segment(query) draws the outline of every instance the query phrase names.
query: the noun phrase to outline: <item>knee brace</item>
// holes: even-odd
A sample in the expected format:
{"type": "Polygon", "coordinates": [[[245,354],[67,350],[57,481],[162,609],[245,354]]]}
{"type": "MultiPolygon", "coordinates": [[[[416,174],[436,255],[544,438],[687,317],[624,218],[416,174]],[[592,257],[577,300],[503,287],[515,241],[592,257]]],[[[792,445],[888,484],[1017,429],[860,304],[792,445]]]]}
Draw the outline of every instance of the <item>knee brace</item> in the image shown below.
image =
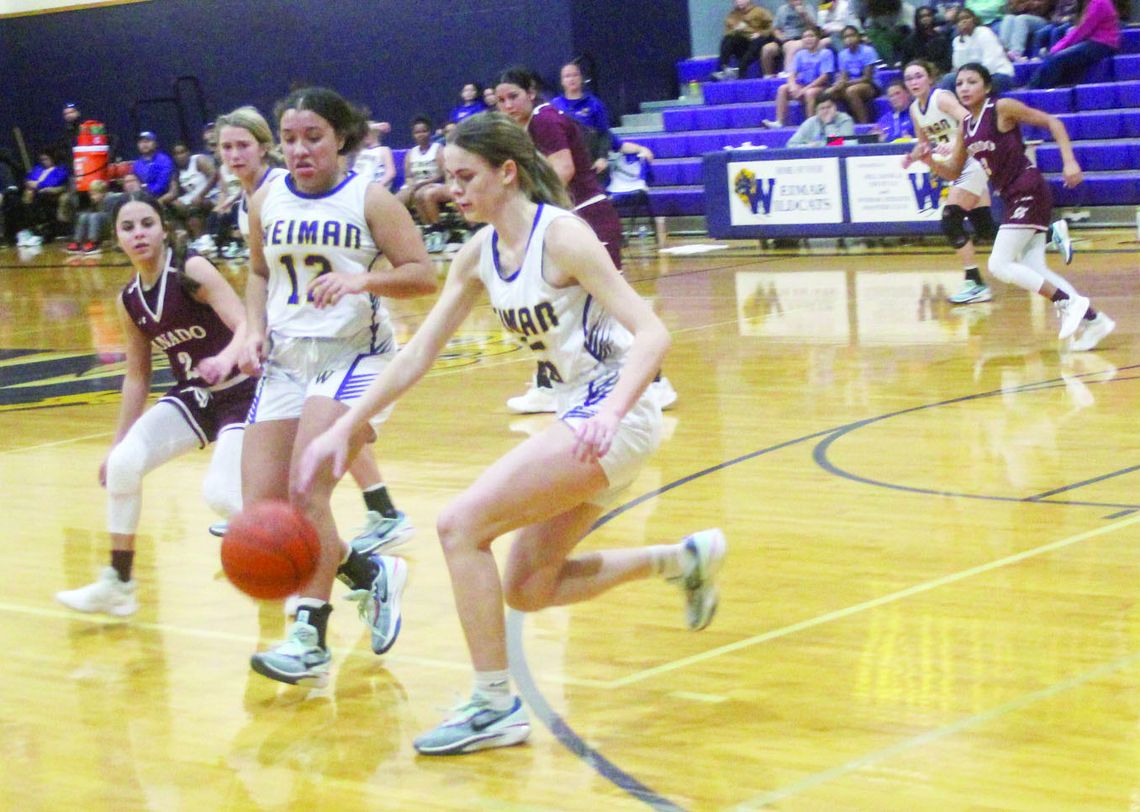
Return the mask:
{"type": "Polygon", "coordinates": [[[991,207],[986,206],[979,206],[965,213],[972,226],[975,240],[982,240],[991,241],[996,237],[997,229],[993,219],[991,207]]]}
{"type": "Polygon", "coordinates": [[[967,213],[961,206],[954,204],[944,206],[941,219],[941,229],[949,244],[955,249],[963,248],[970,240],[964,225],[967,213]]]}
{"type": "Polygon", "coordinates": [[[146,467],[146,449],[129,434],[112,449],[106,461],[106,488],[110,494],[130,494],[139,492],[146,467]]]}

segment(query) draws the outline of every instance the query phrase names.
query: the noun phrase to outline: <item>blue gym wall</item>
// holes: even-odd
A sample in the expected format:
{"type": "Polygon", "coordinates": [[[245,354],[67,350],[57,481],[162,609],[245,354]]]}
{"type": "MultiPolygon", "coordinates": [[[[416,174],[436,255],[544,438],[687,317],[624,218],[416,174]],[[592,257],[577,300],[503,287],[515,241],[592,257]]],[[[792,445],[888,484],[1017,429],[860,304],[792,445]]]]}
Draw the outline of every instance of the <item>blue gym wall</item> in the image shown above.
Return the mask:
{"type": "MultiPolygon", "coordinates": [[[[189,74],[201,80],[212,116],[248,102],[267,112],[293,82],[326,83],[393,124],[390,146],[409,145],[408,122],[421,112],[441,121],[455,103],[463,81],[490,79],[498,69],[513,63],[529,64],[557,86],[558,67],[568,57],[589,52],[599,65],[597,91],[617,118],[622,112],[635,112],[639,101],[672,97],[676,92],[674,62],[689,55],[687,0],[488,0],[392,2],[388,0],[154,0],[150,2],[0,19],[0,147],[14,149],[12,126],[21,126],[30,149],[60,139],[62,104],[76,101],[86,117],[103,120],[121,141],[123,156],[135,155],[128,110],[137,99],[170,95],[174,78],[189,74]]],[[[160,115],[142,123],[168,142],[179,135],[173,116],[160,115]]]]}

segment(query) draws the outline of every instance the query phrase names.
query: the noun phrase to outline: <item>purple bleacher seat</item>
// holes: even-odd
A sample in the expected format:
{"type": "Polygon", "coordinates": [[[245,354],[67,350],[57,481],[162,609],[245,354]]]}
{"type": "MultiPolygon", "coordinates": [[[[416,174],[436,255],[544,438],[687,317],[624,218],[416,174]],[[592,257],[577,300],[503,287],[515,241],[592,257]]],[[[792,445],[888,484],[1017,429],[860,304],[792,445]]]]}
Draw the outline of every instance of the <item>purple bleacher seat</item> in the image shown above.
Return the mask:
{"type": "Polygon", "coordinates": [[[1104,139],[1112,139],[1122,137],[1123,125],[1121,114],[1116,111],[1093,111],[1095,112],[1073,114],[1080,120],[1078,134],[1072,137],[1083,140],[1104,139]]]}
{"type": "MultiPolygon", "coordinates": [[[[684,135],[682,151],[673,157],[698,156],[708,152],[716,151],[724,147],[724,134],[717,132],[690,132],[684,135]]],[[[745,137],[741,137],[740,142],[748,139],[745,137]]]]}
{"type": "Polygon", "coordinates": [[[1133,109],[1117,111],[1117,115],[1121,132],[1119,137],[1135,138],[1140,137],[1140,110],[1133,109]]]}
{"type": "Polygon", "coordinates": [[[694,124],[696,107],[691,107],[687,108],[679,108],[667,109],[662,112],[663,129],[667,132],[683,132],[694,128],[694,124]]]}
{"type": "Polygon", "coordinates": [[[1140,107],[1140,81],[1125,81],[1116,83],[1116,89],[1118,106],[1122,108],[1140,107]]]}
{"type": "Polygon", "coordinates": [[[771,110],[772,104],[754,103],[728,106],[726,108],[729,114],[728,127],[733,128],[758,128],[763,126],[762,121],[766,118],[771,118],[773,114],[771,110]]]}
{"type": "Polygon", "coordinates": [[[1117,81],[1140,80],[1140,54],[1126,54],[1122,55],[1118,54],[1112,58],[1113,68],[1113,76],[1117,81]]]}
{"type": "Polygon", "coordinates": [[[686,148],[688,135],[684,132],[674,134],[648,135],[638,135],[636,142],[642,144],[650,149],[657,158],[675,158],[687,155],[686,148]]]}
{"type": "Polygon", "coordinates": [[[715,107],[704,106],[691,108],[693,112],[691,129],[705,130],[724,129],[729,126],[728,105],[720,105],[715,107]]]}
{"type": "Polygon", "coordinates": [[[1053,114],[1069,113],[1073,111],[1072,94],[1072,88],[1065,87],[1061,88],[1036,90],[1022,89],[1014,90],[1007,94],[1011,98],[1019,100],[1031,107],[1053,114]]]}
{"type": "Polygon", "coordinates": [[[737,101],[738,87],[743,81],[727,81],[723,82],[708,82],[701,85],[705,105],[716,105],[733,103],[737,101]]]}
{"type": "Polygon", "coordinates": [[[1140,28],[1131,27],[1133,28],[1124,28],[1121,33],[1121,54],[1135,54],[1140,53],[1140,28]]]}
{"type": "Polygon", "coordinates": [[[1113,59],[1104,59],[1089,67],[1085,72],[1078,84],[1087,84],[1113,82],[1115,76],[1113,59]]]}
{"type": "Polygon", "coordinates": [[[1030,61],[1014,63],[1014,86],[1017,87],[1026,84],[1039,67],[1041,63],[1035,59],[1030,61]]]}
{"type": "Polygon", "coordinates": [[[1075,109],[1080,111],[1112,109],[1118,106],[1117,92],[1115,83],[1080,84],[1073,88],[1075,109]]]}
{"type": "Polygon", "coordinates": [[[685,185],[685,181],[682,180],[682,159],[660,159],[652,162],[652,173],[650,185],[666,186],[685,185]]]}
{"type": "Polygon", "coordinates": [[[650,210],[653,216],[678,216],[701,215],[705,214],[705,195],[703,187],[693,188],[650,188],[649,193],[650,210]]]}
{"type": "Polygon", "coordinates": [[[880,68],[874,72],[875,81],[879,86],[885,90],[888,84],[897,79],[902,79],[903,70],[895,68],[880,68]]]}
{"type": "Polygon", "coordinates": [[[774,100],[776,91],[772,87],[770,82],[764,79],[744,79],[732,83],[736,89],[735,102],[764,102],[774,100]]]}
{"type": "Polygon", "coordinates": [[[716,57],[701,57],[678,61],[676,65],[678,82],[682,85],[686,85],[692,81],[705,81],[711,73],[717,69],[718,61],[716,57]]]}
{"type": "MultiPolygon", "coordinates": [[[[1126,145],[1110,142],[1083,142],[1074,144],[1074,155],[1084,172],[1128,171],[1132,169],[1131,151],[1126,145]]],[[[1042,144],[1036,152],[1037,165],[1044,173],[1060,173],[1062,166],[1060,148],[1053,144],[1042,144]]]]}
{"type": "Polygon", "coordinates": [[[683,185],[703,185],[703,166],[701,158],[693,158],[686,161],[681,164],[681,181],[683,185]]]}
{"type": "Polygon", "coordinates": [[[1136,203],[1138,199],[1140,173],[1104,173],[1102,174],[1086,174],[1083,183],[1072,189],[1064,188],[1062,178],[1055,176],[1048,179],[1055,206],[1093,206],[1128,205],[1136,203]]]}

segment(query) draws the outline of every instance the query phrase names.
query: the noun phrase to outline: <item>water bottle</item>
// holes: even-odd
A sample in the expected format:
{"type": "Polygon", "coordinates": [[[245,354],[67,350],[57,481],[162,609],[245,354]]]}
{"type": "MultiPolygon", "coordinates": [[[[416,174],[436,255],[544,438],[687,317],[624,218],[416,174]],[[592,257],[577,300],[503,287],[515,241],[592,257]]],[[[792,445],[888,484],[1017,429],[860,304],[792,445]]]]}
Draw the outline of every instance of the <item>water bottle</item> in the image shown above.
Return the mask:
{"type": "Polygon", "coordinates": [[[696,98],[700,93],[700,87],[699,82],[695,80],[692,80],[688,83],[686,96],[690,98],[696,98]]]}

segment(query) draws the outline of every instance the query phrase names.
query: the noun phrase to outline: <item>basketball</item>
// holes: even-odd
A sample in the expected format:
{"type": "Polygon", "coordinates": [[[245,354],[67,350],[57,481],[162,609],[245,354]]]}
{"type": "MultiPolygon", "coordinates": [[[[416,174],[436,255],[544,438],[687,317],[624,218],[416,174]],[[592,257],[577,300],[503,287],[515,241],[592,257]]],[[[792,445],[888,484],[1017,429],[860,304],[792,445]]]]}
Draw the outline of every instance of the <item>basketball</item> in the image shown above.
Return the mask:
{"type": "Polygon", "coordinates": [[[253,598],[265,600],[281,599],[297,593],[302,585],[309,580],[317,566],[320,555],[320,542],[315,527],[297,510],[285,501],[262,501],[249,507],[230,518],[221,546],[221,561],[224,572],[233,585],[253,598]]]}

